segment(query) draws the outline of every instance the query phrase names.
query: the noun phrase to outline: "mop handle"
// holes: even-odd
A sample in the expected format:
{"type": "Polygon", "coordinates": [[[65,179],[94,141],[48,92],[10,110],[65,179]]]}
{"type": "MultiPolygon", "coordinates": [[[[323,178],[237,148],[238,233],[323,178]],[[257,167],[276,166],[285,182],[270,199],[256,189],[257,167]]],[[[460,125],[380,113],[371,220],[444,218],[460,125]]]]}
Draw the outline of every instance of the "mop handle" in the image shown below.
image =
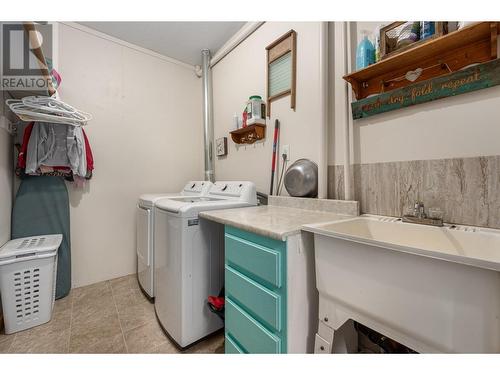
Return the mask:
{"type": "Polygon", "coordinates": [[[272,163],[271,178],[270,191],[270,195],[272,195],[273,194],[274,176],[276,168],[276,162],[277,146],[277,142],[279,130],[279,121],[277,118],[275,121],[275,125],[273,143],[272,163]]]}

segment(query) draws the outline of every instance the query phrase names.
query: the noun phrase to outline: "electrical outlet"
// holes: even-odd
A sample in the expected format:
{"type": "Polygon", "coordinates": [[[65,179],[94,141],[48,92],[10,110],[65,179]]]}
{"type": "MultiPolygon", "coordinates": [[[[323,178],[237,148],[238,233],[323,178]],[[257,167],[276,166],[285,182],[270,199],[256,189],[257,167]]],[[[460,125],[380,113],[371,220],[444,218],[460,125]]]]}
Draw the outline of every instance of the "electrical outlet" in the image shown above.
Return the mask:
{"type": "Polygon", "coordinates": [[[286,154],[286,160],[289,161],[290,159],[290,145],[283,145],[282,148],[280,155],[281,157],[284,154],[286,154]]]}

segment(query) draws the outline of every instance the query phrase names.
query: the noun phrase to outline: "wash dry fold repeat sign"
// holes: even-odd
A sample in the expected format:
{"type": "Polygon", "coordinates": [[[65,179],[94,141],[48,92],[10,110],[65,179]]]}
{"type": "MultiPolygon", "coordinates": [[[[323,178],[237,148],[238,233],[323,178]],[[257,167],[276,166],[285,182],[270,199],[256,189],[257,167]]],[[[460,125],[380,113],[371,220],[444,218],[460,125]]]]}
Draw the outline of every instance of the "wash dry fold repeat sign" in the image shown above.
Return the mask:
{"type": "Polygon", "coordinates": [[[496,59],[448,75],[427,80],[385,93],[380,94],[374,97],[367,98],[356,101],[351,104],[353,119],[359,119],[390,111],[447,97],[454,96],[498,85],[500,84],[500,59],[496,59]]]}

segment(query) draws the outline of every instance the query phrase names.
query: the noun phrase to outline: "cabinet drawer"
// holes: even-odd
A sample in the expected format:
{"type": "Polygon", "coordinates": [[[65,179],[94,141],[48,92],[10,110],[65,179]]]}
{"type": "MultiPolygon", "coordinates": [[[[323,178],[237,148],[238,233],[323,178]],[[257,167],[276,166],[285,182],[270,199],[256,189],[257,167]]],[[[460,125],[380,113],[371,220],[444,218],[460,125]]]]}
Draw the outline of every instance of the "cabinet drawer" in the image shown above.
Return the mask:
{"type": "Polygon", "coordinates": [[[225,336],[225,354],[244,354],[244,352],[231,338],[227,333],[225,336]]]}
{"type": "Polygon", "coordinates": [[[282,284],[281,269],[281,255],[279,251],[266,247],[226,233],[225,238],[225,251],[226,263],[239,270],[257,277],[264,281],[269,283],[273,286],[280,288],[282,284]]]}
{"type": "Polygon", "coordinates": [[[258,283],[226,265],[225,272],[225,286],[227,296],[236,302],[257,319],[269,326],[272,330],[281,331],[281,321],[280,317],[281,313],[280,296],[264,287],[258,283]]]}
{"type": "Polygon", "coordinates": [[[234,302],[228,298],[225,305],[226,311],[225,315],[226,321],[225,320],[226,333],[228,333],[249,353],[255,354],[260,353],[281,353],[281,339],[270,332],[260,324],[234,302]]]}

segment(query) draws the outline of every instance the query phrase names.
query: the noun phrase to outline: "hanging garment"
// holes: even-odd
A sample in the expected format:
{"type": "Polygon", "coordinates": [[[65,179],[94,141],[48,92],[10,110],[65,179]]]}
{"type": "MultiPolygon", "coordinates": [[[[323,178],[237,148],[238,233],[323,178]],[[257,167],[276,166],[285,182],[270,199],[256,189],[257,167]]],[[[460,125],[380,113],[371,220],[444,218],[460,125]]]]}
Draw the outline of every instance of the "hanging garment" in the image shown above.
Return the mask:
{"type": "Polygon", "coordinates": [[[66,148],[67,156],[69,160],[71,169],[74,175],[84,177],[86,176],[87,171],[85,145],[84,139],[81,127],[68,126],[66,140],[66,148]]]}
{"type": "Polygon", "coordinates": [[[58,259],[56,285],[56,299],[61,298],[69,294],[71,287],[71,254],[69,202],[67,188],[62,178],[45,176],[27,176],[22,180],[14,202],[12,217],[12,239],[32,236],[52,234],[63,234],[63,240],[58,251],[58,259]]]}
{"type": "Polygon", "coordinates": [[[36,122],[32,127],[28,126],[25,130],[23,144],[21,148],[22,157],[25,161],[25,174],[40,175],[40,166],[51,167],[55,169],[68,168],[75,175],[86,177],[87,173],[87,165],[86,158],[85,141],[82,128],[69,125],[36,122]],[[29,140],[25,151],[24,149],[25,141],[28,136],[29,140]]]}
{"type": "MultiPolygon", "coordinates": [[[[31,122],[25,128],[23,135],[23,139],[21,147],[20,147],[17,161],[16,174],[17,176],[22,177],[25,175],[26,162],[28,145],[34,124],[35,123],[31,122]]],[[[62,166],[50,167],[44,166],[40,166],[40,172],[36,175],[58,176],[72,179],[72,170],[68,167],[60,167],[62,166]]]]}
{"type": "Polygon", "coordinates": [[[83,128],[82,127],[83,138],[84,136],[86,158],[87,166],[87,173],[86,178],[89,179],[92,177],[92,172],[94,168],[94,161],[92,152],[90,144],[86,134],[83,128]]]}
{"type": "Polygon", "coordinates": [[[25,169],[26,167],[26,157],[28,144],[31,134],[34,123],[32,122],[26,126],[24,131],[22,144],[18,155],[17,167],[20,168],[25,169]]]}
{"type": "MultiPolygon", "coordinates": [[[[35,123],[31,122],[26,126],[24,130],[22,143],[19,148],[19,152],[17,162],[16,175],[22,177],[25,173],[28,156],[28,147],[32,132],[35,123]]],[[[36,175],[60,176],[67,178],[65,179],[72,182],[74,181],[73,174],[71,167],[65,166],[54,166],[40,165],[37,170],[36,175]]],[[[94,168],[94,160],[90,144],[87,136],[83,128],[80,128],[84,143],[85,159],[86,164],[85,179],[90,179],[92,176],[92,172],[94,168]]],[[[76,148],[79,143],[68,143],[76,148]]],[[[31,158],[29,162],[35,162],[31,158]]],[[[83,174],[83,168],[79,171],[83,174]]],[[[35,173],[30,173],[34,175],[35,173]]]]}

